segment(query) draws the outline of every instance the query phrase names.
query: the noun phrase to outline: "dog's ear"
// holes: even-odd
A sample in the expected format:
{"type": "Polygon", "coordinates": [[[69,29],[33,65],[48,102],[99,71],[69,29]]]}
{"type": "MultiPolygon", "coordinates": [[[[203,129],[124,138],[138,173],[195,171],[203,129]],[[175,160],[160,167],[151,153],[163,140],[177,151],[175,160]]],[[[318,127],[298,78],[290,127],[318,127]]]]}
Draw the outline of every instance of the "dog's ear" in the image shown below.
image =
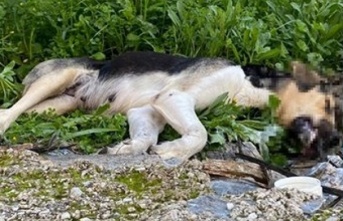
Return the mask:
{"type": "Polygon", "coordinates": [[[342,99],[336,97],[335,100],[335,113],[334,111],[335,117],[335,125],[337,130],[339,131],[343,131],[343,103],[342,99]]]}
{"type": "Polygon", "coordinates": [[[335,123],[336,127],[339,131],[343,131],[343,76],[340,74],[336,74],[329,78],[328,79],[328,92],[334,97],[335,105],[335,123]]]}
{"type": "Polygon", "coordinates": [[[306,91],[310,90],[321,83],[323,80],[317,72],[308,68],[304,63],[297,61],[292,61],[291,64],[292,73],[294,80],[295,80],[300,91],[306,91]]]}

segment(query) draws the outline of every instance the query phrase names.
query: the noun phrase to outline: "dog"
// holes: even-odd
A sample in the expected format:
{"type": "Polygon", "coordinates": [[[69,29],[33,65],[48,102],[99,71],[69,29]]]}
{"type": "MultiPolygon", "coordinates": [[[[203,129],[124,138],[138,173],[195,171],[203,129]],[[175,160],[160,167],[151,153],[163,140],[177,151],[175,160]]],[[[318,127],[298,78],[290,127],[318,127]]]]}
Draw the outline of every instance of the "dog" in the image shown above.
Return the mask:
{"type": "Polygon", "coordinates": [[[292,62],[291,74],[283,73],[262,66],[252,65],[240,66],[221,58],[190,58],[151,52],[127,52],[109,61],[97,61],[87,58],[56,59],[43,62],[37,65],[23,80],[25,87],[23,95],[11,108],[0,111],[0,133],[3,134],[10,125],[24,112],[36,112],[41,113],[49,109],[54,109],[57,114],[63,114],[79,108],[87,110],[93,110],[104,104],[110,104],[108,114],[121,113],[126,114],[128,119],[130,139],[106,149],[108,154],[138,154],[145,153],[149,149],[156,153],[164,160],[173,159],[184,161],[202,150],[207,143],[207,131],[196,115],[196,111],[206,108],[224,93],[228,93],[228,100],[235,101],[237,105],[262,108],[268,104],[269,98],[274,93],[280,100],[277,115],[279,123],[293,133],[303,144],[303,154],[311,158],[324,156],[326,152],[340,142],[340,137],[335,127],[336,104],[332,94],[322,91],[320,87],[323,78],[300,62],[292,62]],[[167,123],[178,132],[181,137],[172,141],[158,143],[158,136],[167,123]]]}

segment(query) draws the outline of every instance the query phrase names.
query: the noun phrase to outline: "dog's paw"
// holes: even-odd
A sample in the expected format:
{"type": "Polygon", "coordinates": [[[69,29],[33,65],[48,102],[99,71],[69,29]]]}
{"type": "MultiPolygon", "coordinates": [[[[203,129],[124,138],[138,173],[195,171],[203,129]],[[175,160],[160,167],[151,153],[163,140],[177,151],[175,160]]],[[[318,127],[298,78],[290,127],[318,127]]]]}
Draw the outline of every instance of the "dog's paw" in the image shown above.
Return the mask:
{"type": "Polygon", "coordinates": [[[185,150],[187,149],[183,147],[183,151],[177,148],[173,148],[175,147],[173,142],[164,142],[164,143],[157,145],[155,145],[151,147],[151,151],[155,153],[161,157],[161,159],[168,163],[169,162],[176,161],[180,162],[177,164],[180,164],[188,159],[188,154],[185,150]]]}
{"type": "Polygon", "coordinates": [[[133,152],[132,144],[131,140],[125,140],[112,147],[107,147],[107,154],[112,155],[125,155],[132,154],[133,152]]]}
{"type": "Polygon", "coordinates": [[[12,122],[10,118],[9,119],[8,111],[7,109],[3,109],[1,110],[0,111],[0,135],[3,135],[5,132],[9,127],[12,122]]]}
{"type": "Polygon", "coordinates": [[[132,140],[129,139],[121,142],[113,147],[108,147],[104,148],[97,153],[101,154],[118,155],[133,155],[144,154],[148,148],[150,146],[148,146],[143,143],[132,140]]]}

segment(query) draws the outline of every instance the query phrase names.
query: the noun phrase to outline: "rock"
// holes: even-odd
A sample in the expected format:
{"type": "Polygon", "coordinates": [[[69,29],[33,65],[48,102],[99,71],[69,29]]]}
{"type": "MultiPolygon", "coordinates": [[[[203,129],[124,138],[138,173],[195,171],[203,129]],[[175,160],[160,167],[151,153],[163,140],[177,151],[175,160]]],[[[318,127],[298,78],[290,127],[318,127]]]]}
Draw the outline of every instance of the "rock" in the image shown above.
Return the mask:
{"type": "Polygon", "coordinates": [[[322,198],[317,198],[319,199],[314,199],[304,203],[301,206],[301,208],[305,214],[312,214],[318,211],[322,206],[324,202],[324,199],[322,198]]]}
{"type": "Polygon", "coordinates": [[[254,190],[258,187],[256,185],[244,181],[232,180],[229,179],[225,180],[220,180],[212,181],[210,185],[211,188],[217,195],[221,196],[230,194],[237,195],[241,194],[245,192],[254,190]]]}
{"type": "Polygon", "coordinates": [[[129,213],[132,213],[136,211],[135,207],[128,207],[127,209],[129,213]]]}
{"type": "Polygon", "coordinates": [[[83,183],[84,187],[88,187],[86,188],[91,187],[92,187],[93,184],[92,181],[86,181],[84,182],[83,183]]]}
{"type": "Polygon", "coordinates": [[[327,156],[329,162],[335,166],[335,167],[339,168],[343,167],[343,160],[340,156],[336,155],[331,155],[327,156]]]}
{"type": "Polygon", "coordinates": [[[342,180],[343,174],[343,168],[337,168],[332,165],[328,162],[321,162],[323,163],[318,163],[317,165],[310,169],[310,171],[305,175],[315,177],[321,180],[322,185],[340,189],[343,189],[343,178],[342,180]]]}
{"type": "Polygon", "coordinates": [[[286,178],[287,177],[277,172],[270,170],[267,171],[269,178],[269,182],[272,183],[273,183],[280,179],[286,178]]]}
{"type": "Polygon", "coordinates": [[[180,211],[176,209],[172,209],[174,210],[170,210],[167,214],[166,213],[161,221],[164,220],[162,221],[176,220],[180,220],[180,211]]]}
{"type": "Polygon", "coordinates": [[[322,183],[322,185],[330,186],[335,188],[342,189],[343,189],[343,178],[342,180],[343,174],[343,168],[336,168],[335,171],[329,174],[323,174],[323,175],[320,179],[322,183]]]}
{"type": "Polygon", "coordinates": [[[262,156],[260,155],[258,150],[254,144],[250,142],[244,142],[239,146],[238,144],[234,143],[226,143],[222,149],[216,150],[207,151],[206,154],[207,158],[212,159],[217,159],[221,160],[234,159],[235,157],[235,153],[238,153],[240,148],[241,149],[242,153],[249,156],[259,159],[262,159],[262,156]]]}
{"type": "Polygon", "coordinates": [[[258,159],[263,160],[263,159],[258,150],[258,149],[253,143],[249,142],[243,142],[243,145],[241,147],[241,152],[245,155],[253,157],[258,159]]]}
{"type": "Polygon", "coordinates": [[[247,218],[249,219],[247,220],[254,220],[258,218],[256,217],[258,217],[256,213],[253,213],[249,214],[247,218]]]}
{"type": "Polygon", "coordinates": [[[61,218],[62,220],[71,219],[71,216],[69,212],[65,212],[61,214],[61,218]]]}
{"type": "Polygon", "coordinates": [[[85,217],[83,218],[82,218],[78,221],[93,221],[89,218],[85,217]]]}
{"type": "Polygon", "coordinates": [[[319,179],[324,175],[322,174],[330,174],[332,173],[337,169],[329,163],[327,162],[322,162],[317,164],[313,167],[304,175],[309,176],[315,177],[319,179]]]}
{"type": "Polygon", "coordinates": [[[193,213],[198,214],[206,213],[207,212],[213,214],[214,217],[221,218],[228,218],[229,214],[229,212],[227,208],[227,202],[224,201],[215,196],[214,196],[204,195],[206,196],[201,196],[195,199],[188,201],[188,205],[187,206],[189,210],[193,213]]]}
{"type": "Polygon", "coordinates": [[[232,210],[233,209],[235,205],[232,203],[227,203],[227,208],[228,210],[232,210]]]}
{"type": "Polygon", "coordinates": [[[80,210],[75,210],[77,211],[73,212],[72,217],[75,219],[80,219],[81,214],[80,210]]]}
{"type": "Polygon", "coordinates": [[[170,158],[165,160],[163,160],[163,165],[167,168],[173,168],[179,166],[183,163],[183,160],[175,157],[170,158]]]}
{"type": "Polygon", "coordinates": [[[70,191],[69,197],[70,196],[72,198],[77,199],[75,198],[79,198],[81,197],[83,193],[80,188],[76,187],[73,187],[70,191]]]}
{"type": "Polygon", "coordinates": [[[338,221],[342,220],[338,217],[329,217],[329,218],[324,221],[338,221]]]}
{"type": "Polygon", "coordinates": [[[57,149],[53,150],[47,153],[48,156],[58,156],[75,155],[75,153],[68,149],[57,149]]]}
{"type": "Polygon", "coordinates": [[[133,201],[133,199],[129,197],[127,197],[123,199],[122,202],[127,204],[128,203],[132,203],[133,201]]]}
{"type": "Polygon", "coordinates": [[[52,212],[48,209],[44,209],[46,210],[43,210],[38,213],[39,217],[44,217],[48,215],[48,214],[52,212]]]}
{"type": "Polygon", "coordinates": [[[108,211],[106,212],[101,215],[101,219],[107,219],[111,217],[111,215],[110,211],[108,211]]]}

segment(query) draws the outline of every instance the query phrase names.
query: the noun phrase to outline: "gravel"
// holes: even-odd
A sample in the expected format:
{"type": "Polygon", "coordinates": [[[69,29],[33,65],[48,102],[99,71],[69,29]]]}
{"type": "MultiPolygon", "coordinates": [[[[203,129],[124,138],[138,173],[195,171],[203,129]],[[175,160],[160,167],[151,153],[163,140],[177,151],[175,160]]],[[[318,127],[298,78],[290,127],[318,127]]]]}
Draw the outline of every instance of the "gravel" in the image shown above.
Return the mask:
{"type": "MultiPolygon", "coordinates": [[[[313,199],[306,194],[269,189],[252,188],[243,193],[218,195],[212,190],[210,177],[202,171],[202,163],[197,160],[192,160],[176,168],[166,168],[156,156],[117,157],[113,156],[80,156],[66,157],[63,163],[62,156],[58,159],[39,155],[31,151],[1,148],[0,153],[0,220],[79,220],[83,221],[98,220],[200,220],[302,220],[306,218],[301,209],[302,202],[313,199]],[[209,209],[203,209],[197,212],[193,210],[190,205],[205,199],[210,200],[213,204],[217,199],[221,204],[221,217],[209,209]]],[[[334,211],[335,216],[330,215],[326,217],[333,219],[342,216],[340,212],[334,211]]],[[[317,217],[316,220],[325,220],[317,217]]]]}

